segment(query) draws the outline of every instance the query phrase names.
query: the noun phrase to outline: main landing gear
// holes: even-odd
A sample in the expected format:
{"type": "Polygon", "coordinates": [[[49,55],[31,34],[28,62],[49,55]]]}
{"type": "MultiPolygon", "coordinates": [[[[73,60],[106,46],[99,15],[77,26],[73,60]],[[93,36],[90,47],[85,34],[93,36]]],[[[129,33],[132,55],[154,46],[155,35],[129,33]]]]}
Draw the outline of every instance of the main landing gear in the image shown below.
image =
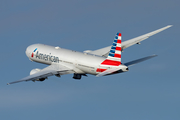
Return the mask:
{"type": "Polygon", "coordinates": [[[86,76],[87,78],[87,75],[85,74],[75,74],[75,72],[73,78],[77,80],[80,80],[82,76],[86,76]]]}

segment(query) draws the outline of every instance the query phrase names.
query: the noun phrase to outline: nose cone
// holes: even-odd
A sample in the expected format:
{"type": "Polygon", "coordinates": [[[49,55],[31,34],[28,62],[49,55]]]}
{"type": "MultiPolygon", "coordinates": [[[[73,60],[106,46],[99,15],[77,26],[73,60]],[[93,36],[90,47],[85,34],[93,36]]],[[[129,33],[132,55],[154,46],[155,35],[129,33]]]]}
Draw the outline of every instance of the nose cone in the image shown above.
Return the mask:
{"type": "Polygon", "coordinates": [[[30,55],[29,46],[27,47],[25,52],[27,57],[31,56],[30,55]]]}
{"type": "Polygon", "coordinates": [[[25,52],[28,58],[34,57],[34,53],[36,49],[37,50],[35,43],[34,45],[31,45],[27,47],[25,52]]]}

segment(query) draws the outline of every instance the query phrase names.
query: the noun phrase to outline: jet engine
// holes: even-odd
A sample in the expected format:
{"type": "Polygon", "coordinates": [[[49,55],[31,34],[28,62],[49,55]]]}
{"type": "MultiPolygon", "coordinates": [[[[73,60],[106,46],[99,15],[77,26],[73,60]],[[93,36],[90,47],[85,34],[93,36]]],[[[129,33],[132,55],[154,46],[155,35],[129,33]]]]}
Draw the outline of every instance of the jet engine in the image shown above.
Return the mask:
{"type": "Polygon", "coordinates": [[[34,74],[42,70],[37,68],[36,69],[32,69],[30,72],[30,75],[34,74]]]}
{"type": "MultiPolygon", "coordinates": [[[[32,69],[30,72],[30,75],[37,73],[42,70],[37,68],[36,69],[32,69]]],[[[47,79],[47,77],[45,78],[36,79],[36,81],[45,81],[43,80],[47,79]]]]}
{"type": "Polygon", "coordinates": [[[80,80],[82,75],[80,74],[74,74],[73,78],[75,79],[79,79],[80,80]]]}

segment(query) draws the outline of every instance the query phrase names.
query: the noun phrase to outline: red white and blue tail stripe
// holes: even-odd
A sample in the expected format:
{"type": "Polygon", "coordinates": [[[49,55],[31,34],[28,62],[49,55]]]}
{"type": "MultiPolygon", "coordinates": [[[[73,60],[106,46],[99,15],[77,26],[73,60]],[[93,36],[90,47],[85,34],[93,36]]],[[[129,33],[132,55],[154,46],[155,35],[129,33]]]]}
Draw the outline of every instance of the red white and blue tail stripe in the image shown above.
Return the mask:
{"type": "Polygon", "coordinates": [[[106,65],[115,66],[119,66],[121,63],[121,33],[117,33],[116,35],[113,43],[108,56],[105,61],[102,62],[101,65],[106,65]]]}

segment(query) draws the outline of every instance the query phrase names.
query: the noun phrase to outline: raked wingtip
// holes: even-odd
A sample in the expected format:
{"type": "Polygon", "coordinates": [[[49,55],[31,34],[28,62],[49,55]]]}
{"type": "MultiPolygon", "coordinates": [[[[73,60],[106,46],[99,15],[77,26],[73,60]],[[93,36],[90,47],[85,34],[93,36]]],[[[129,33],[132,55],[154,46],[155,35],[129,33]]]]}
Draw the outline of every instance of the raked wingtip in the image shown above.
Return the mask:
{"type": "Polygon", "coordinates": [[[168,25],[168,27],[172,27],[174,25],[168,25]]]}

